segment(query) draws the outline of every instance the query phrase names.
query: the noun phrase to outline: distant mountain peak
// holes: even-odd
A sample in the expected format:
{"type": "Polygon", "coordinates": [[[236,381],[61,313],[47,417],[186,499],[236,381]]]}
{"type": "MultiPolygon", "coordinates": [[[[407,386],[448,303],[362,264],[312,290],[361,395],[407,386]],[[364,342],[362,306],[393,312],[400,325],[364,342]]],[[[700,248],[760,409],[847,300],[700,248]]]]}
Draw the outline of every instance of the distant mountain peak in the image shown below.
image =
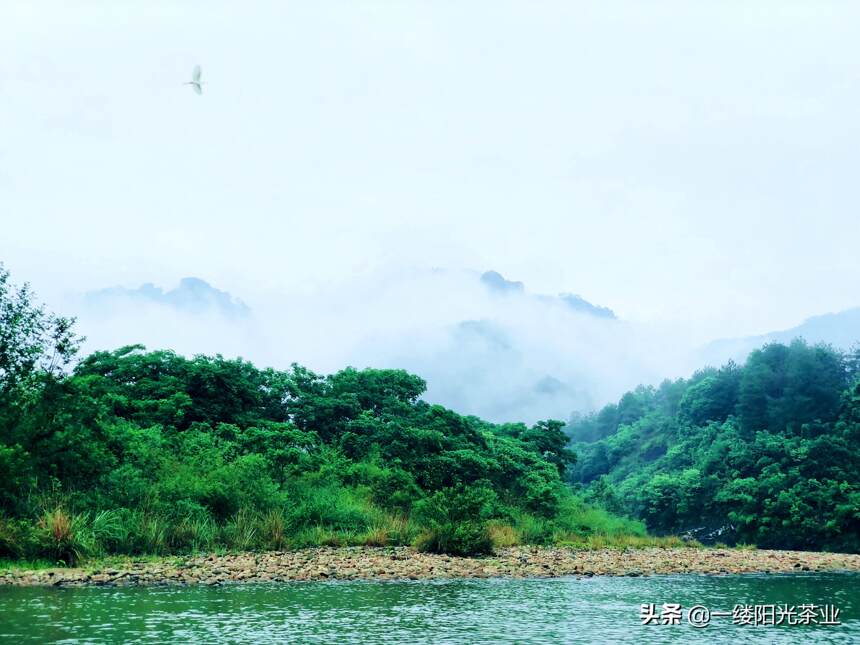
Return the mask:
{"type": "Polygon", "coordinates": [[[499,273],[493,270],[489,270],[482,274],[480,278],[481,282],[491,290],[498,293],[524,293],[524,284],[521,282],[507,280],[499,273]]]}
{"type": "Polygon", "coordinates": [[[831,345],[838,349],[847,350],[860,343],[860,306],[835,313],[828,313],[807,318],[800,324],[791,328],[755,336],[714,340],[700,351],[703,361],[709,364],[720,364],[730,358],[736,360],[744,360],[751,351],[768,343],[776,343],[789,344],[794,338],[802,338],[811,344],[823,343],[831,345]]]}
{"type": "Polygon", "coordinates": [[[575,311],[589,314],[597,317],[609,319],[617,319],[616,315],[612,309],[592,304],[577,294],[563,293],[558,296],[562,302],[575,311]]]}
{"type": "MultiPolygon", "coordinates": [[[[595,317],[607,319],[617,319],[616,314],[609,308],[592,304],[577,294],[561,293],[557,297],[540,295],[534,296],[546,302],[559,301],[575,312],[587,314],[595,317]]],[[[480,275],[480,280],[490,291],[500,294],[526,294],[523,282],[507,280],[498,271],[489,270],[480,275]]]]}
{"type": "Polygon", "coordinates": [[[135,289],[116,286],[87,293],[85,299],[88,304],[100,308],[114,306],[124,299],[148,302],[164,305],[179,310],[193,313],[216,312],[229,317],[247,317],[250,313],[250,309],[244,302],[228,293],[217,289],[201,278],[193,277],[183,277],[176,288],[167,292],[151,283],[145,283],[135,289]]]}

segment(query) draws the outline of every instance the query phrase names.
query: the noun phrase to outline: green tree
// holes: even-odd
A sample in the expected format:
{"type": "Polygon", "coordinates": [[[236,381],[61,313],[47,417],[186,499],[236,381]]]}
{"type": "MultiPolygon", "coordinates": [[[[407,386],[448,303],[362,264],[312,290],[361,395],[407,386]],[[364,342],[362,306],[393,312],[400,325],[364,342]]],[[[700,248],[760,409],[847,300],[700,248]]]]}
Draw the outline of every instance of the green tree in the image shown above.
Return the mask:
{"type": "Polygon", "coordinates": [[[73,329],[74,319],[56,316],[46,312],[44,306],[35,304],[33,294],[28,284],[18,287],[11,284],[9,272],[0,263],[0,397],[9,397],[14,389],[25,383],[32,377],[39,374],[55,375],[73,360],[83,339],[75,335],[73,329]]]}

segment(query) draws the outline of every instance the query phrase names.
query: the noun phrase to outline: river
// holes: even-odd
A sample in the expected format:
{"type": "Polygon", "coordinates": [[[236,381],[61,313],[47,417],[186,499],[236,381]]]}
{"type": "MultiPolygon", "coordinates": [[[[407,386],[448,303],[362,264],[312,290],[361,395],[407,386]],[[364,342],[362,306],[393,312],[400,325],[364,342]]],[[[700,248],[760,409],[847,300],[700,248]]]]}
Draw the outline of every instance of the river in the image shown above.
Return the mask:
{"type": "MultiPolygon", "coordinates": [[[[400,582],[304,582],[204,587],[86,587],[74,588],[0,587],[0,642],[173,643],[247,642],[262,643],[502,643],[718,643],[751,642],[774,643],[860,643],[860,574],[775,575],[612,577],[537,579],[498,579],[400,582]],[[787,605],[782,626],[737,624],[732,616],[716,614],[731,611],[735,605],[760,606],[764,622],[771,622],[768,605],[787,605]],[[805,624],[788,625],[794,606],[798,623],[802,604],[829,605],[839,608],[838,625],[805,624]],[[653,603],[658,617],[665,602],[682,605],[680,624],[642,624],[642,606],[653,603]],[[686,610],[698,604],[712,612],[708,626],[692,627],[686,610]]],[[[702,622],[702,610],[697,610],[696,620],[702,622]]],[[[670,609],[663,618],[672,622],[670,609]]]]}

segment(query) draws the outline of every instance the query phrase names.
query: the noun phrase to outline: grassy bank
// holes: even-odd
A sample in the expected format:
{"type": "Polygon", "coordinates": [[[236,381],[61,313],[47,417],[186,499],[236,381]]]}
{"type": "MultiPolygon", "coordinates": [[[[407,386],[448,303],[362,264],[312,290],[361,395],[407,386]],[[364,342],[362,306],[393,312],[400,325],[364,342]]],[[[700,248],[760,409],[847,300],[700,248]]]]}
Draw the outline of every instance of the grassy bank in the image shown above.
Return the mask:
{"type": "Polygon", "coordinates": [[[477,538],[459,535],[463,525],[423,525],[411,517],[391,514],[362,498],[359,491],[344,491],[338,496],[321,496],[313,514],[303,505],[260,512],[242,509],[222,525],[210,517],[189,515],[180,519],[143,510],[111,510],[73,513],[58,505],[34,519],[0,519],[0,552],[8,565],[19,561],[23,567],[70,565],[111,556],[157,556],[254,551],[260,552],[322,547],[366,546],[370,547],[413,546],[422,551],[457,551],[456,544],[449,544],[449,549],[439,548],[442,541],[471,540],[487,541],[489,548],[476,550],[484,552],[520,545],[555,545],[582,548],[631,548],[654,546],[676,547],[685,544],[677,538],[659,538],[647,535],[641,522],[619,518],[571,496],[564,501],[556,517],[549,519],[518,512],[506,520],[494,519],[480,525],[477,538]],[[343,518],[349,518],[349,527],[343,527],[343,518]]]}

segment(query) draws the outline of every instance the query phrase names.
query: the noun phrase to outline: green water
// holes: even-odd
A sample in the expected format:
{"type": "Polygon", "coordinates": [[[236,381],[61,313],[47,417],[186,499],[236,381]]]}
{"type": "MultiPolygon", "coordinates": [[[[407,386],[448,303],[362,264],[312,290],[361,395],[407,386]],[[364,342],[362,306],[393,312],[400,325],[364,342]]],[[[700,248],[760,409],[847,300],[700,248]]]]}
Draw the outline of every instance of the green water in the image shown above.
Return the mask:
{"type": "Polygon", "coordinates": [[[0,642],[93,642],[200,643],[221,642],[288,643],[457,643],[461,642],[572,643],[726,643],[749,642],[776,643],[860,643],[860,574],[815,574],[811,575],[725,576],[671,576],[636,578],[544,579],[517,580],[503,579],[418,582],[333,582],[174,588],[0,588],[0,642]],[[731,610],[735,604],[833,604],[841,609],[839,626],[810,625],[771,627],[733,625],[731,617],[713,617],[710,626],[700,629],[688,625],[642,626],[640,619],[641,603],[680,603],[684,608],[699,604],[713,610],[731,610]]]}

